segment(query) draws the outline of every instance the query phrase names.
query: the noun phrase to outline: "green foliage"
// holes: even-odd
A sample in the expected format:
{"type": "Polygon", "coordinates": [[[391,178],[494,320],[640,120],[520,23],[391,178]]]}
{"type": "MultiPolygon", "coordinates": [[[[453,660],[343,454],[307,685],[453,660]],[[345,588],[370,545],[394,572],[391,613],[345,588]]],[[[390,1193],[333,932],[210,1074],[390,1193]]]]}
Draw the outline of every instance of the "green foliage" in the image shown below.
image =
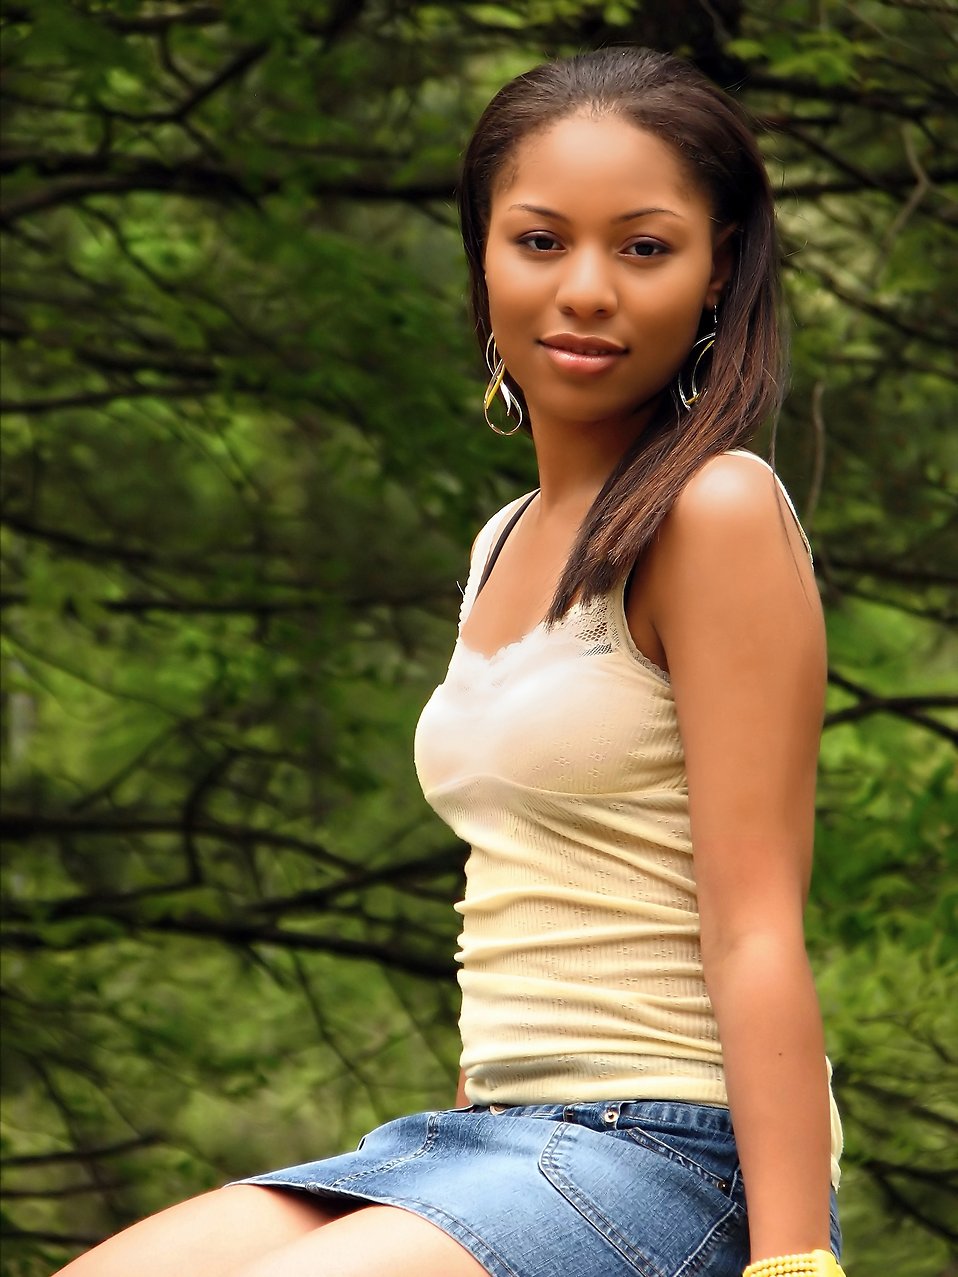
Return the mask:
{"type": "Polygon", "coordinates": [[[850,1272],[944,1277],[957,1239],[958,1044],[950,1008],[956,993],[955,583],[955,238],[950,29],[943,6],[910,3],[648,4],[549,0],[522,7],[490,3],[225,3],[220,9],[92,0],[9,5],[3,24],[6,121],[3,481],[4,1034],[5,1274],[44,1274],[80,1246],[148,1211],[252,1169],[322,1156],[399,1110],[450,1103],[457,1057],[453,960],[462,852],[423,806],[409,756],[418,711],[445,665],[471,533],[490,509],[529,483],[530,453],[481,426],[479,357],[470,338],[451,202],[458,157],[469,126],[498,84],[549,54],[625,40],[684,51],[753,111],[780,199],[794,359],[792,391],[776,439],[778,461],[811,530],[828,618],[833,683],[822,753],[817,865],[807,923],[847,1138],[842,1204],[850,1272]]]}

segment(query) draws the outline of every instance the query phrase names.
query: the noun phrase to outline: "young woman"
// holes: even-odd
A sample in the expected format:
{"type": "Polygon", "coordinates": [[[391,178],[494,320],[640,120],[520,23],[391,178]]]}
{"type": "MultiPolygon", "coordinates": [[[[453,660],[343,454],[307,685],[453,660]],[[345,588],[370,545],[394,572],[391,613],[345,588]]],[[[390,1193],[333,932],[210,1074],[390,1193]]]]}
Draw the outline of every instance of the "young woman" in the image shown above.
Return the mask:
{"type": "Polygon", "coordinates": [[[140,1223],[69,1267],[70,1277],[320,1277],[606,1277],[840,1273],[836,1196],[841,1135],[801,924],[811,867],[816,762],[826,680],[823,624],[806,540],[771,469],[741,446],[777,407],[781,385],[773,206],[760,155],[734,104],[685,64],[659,53],[615,48],[540,67],[505,86],[484,113],[465,156],[460,202],[477,328],[493,374],[485,398],[487,420],[503,434],[522,422],[534,439],[540,486],[493,516],[475,542],[459,637],[446,679],[425,708],[417,734],[417,764],[427,799],[471,847],[462,912],[462,1078],[457,1108],[402,1118],[370,1133],[356,1152],[230,1185],[140,1223]]]}

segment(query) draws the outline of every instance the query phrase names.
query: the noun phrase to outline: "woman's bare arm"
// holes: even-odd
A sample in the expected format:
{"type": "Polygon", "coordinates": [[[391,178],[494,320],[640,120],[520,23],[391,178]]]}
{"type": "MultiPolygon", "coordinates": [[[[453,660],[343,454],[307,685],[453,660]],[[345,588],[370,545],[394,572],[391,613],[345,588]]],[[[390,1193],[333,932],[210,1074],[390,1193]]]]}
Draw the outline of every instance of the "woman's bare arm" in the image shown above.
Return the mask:
{"type": "Polygon", "coordinates": [[[465,1092],[465,1074],[463,1069],[460,1069],[455,1102],[455,1107],[465,1107],[470,1103],[465,1092]]]}
{"type": "Polygon", "coordinates": [[[770,473],[748,458],[725,456],[710,461],[686,487],[665,521],[645,577],[652,620],[666,650],[686,757],[704,970],[721,1037],[728,1095],[746,1185],[752,1259],[829,1247],[830,1122],[821,1017],[804,943],[803,912],[811,871],[816,773],[826,674],[824,626],[814,578],[801,537],[770,473]]]}

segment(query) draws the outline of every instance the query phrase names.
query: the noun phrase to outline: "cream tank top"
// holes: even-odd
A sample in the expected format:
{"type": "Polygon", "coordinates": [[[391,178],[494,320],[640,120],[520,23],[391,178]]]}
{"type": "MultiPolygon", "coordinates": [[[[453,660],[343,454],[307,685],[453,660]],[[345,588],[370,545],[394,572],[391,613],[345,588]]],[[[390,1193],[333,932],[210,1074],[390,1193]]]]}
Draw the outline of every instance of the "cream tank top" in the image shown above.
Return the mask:
{"type": "MultiPolygon", "coordinates": [[[[426,800],[469,847],[459,949],[462,1057],[468,1099],[481,1105],[581,1102],[608,1099],[665,1099],[727,1106],[720,1040],[703,975],[684,757],[668,675],[635,648],[624,615],[623,584],[585,606],[574,605],[557,626],[540,626],[489,658],[458,639],[444,680],[425,706],[416,731],[415,763],[426,800]]],[[[475,600],[489,553],[528,494],[499,511],[479,533],[462,602],[460,631],[475,600]]],[[[838,1186],[842,1134],[835,1098],[831,1098],[832,1184],[838,1186]]]]}

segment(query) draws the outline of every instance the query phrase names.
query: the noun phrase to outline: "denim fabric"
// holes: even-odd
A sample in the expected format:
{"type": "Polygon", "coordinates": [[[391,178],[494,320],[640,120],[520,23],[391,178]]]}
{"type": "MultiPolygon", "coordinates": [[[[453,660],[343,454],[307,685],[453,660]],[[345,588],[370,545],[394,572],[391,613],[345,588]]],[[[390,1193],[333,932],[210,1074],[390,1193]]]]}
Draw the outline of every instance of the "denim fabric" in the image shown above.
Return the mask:
{"type": "MultiPolygon", "coordinates": [[[[748,1261],[748,1233],[744,1186],[727,1108],[670,1101],[605,1101],[559,1105],[455,1109],[415,1114],[386,1123],[365,1136],[355,1152],[246,1179],[240,1182],[303,1189],[348,1206],[376,1203],[402,1207],[427,1218],[454,1237],[495,1277],[739,1277],[748,1261]]],[[[841,1237],[834,1190],[831,1199],[831,1248],[840,1259],[841,1237]]]]}

